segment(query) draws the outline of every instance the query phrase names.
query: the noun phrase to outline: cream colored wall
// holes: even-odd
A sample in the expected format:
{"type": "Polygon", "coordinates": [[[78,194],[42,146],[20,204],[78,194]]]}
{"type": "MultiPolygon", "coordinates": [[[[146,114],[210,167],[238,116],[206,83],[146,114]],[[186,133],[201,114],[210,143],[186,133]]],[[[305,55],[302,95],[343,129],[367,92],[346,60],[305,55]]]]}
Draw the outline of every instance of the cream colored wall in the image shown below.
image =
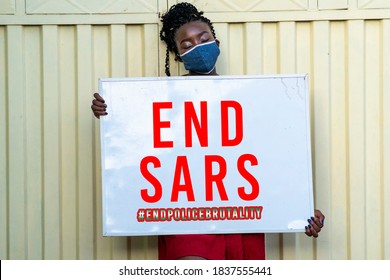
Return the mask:
{"type": "MultiPolygon", "coordinates": [[[[160,43],[158,14],[177,1],[167,0],[127,1],[105,1],[39,0],[0,0],[0,259],[157,259],[157,242],[155,237],[101,237],[101,195],[98,121],[91,114],[90,105],[99,77],[150,76],[164,75],[165,46],[160,43]]],[[[213,21],[222,50],[217,68],[220,74],[308,73],[310,82],[312,125],[313,169],[316,207],[322,210],[326,216],[325,228],[317,240],[308,239],[304,234],[267,234],[267,258],[272,259],[390,259],[390,0],[316,0],[210,1],[193,1],[213,21]]],[[[172,73],[183,74],[183,68],[172,63],[172,73]]]]}

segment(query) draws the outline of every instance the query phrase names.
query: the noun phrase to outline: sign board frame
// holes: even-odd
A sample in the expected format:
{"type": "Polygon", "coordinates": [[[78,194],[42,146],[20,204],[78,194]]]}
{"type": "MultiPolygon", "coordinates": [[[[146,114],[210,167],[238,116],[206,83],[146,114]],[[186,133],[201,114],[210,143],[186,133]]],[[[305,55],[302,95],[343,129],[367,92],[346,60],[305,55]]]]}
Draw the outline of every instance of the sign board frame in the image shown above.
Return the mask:
{"type": "Polygon", "coordinates": [[[99,79],[99,91],[108,106],[108,115],[100,118],[101,154],[102,166],[103,236],[124,236],[211,233],[288,232],[304,232],[308,219],[314,213],[311,156],[310,121],[310,105],[307,74],[287,75],[217,76],[193,76],[145,78],[109,78],[99,79]]]}

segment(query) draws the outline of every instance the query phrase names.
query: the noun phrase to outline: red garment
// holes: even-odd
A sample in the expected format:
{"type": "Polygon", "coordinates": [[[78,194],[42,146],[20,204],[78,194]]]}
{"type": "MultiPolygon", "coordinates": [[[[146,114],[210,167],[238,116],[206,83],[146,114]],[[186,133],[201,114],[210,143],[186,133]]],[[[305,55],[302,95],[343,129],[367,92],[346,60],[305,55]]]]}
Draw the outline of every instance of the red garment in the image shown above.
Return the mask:
{"type": "Polygon", "coordinates": [[[206,259],[215,260],[265,260],[265,239],[264,234],[260,233],[254,234],[206,234],[176,235],[167,235],[159,236],[158,241],[159,260],[172,260],[188,256],[198,256],[206,259]]]}

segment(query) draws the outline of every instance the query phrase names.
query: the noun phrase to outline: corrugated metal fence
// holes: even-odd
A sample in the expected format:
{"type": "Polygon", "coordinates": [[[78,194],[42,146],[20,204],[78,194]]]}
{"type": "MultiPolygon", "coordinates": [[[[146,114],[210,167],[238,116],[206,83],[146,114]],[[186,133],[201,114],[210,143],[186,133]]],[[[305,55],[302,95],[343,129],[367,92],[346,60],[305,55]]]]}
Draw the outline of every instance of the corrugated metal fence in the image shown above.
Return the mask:
{"type": "MultiPolygon", "coordinates": [[[[1,1],[0,16],[0,259],[155,259],[157,255],[156,237],[102,238],[101,233],[101,201],[99,124],[90,111],[92,93],[96,91],[98,77],[154,76],[164,75],[165,46],[159,42],[158,12],[163,12],[176,1],[145,1],[146,5],[132,6],[116,0],[118,7],[107,6],[104,11],[93,5],[75,9],[72,1],[1,1]],[[121,11],[113,15],[106,14],[114,11],[121,11]]],[[[318,239],[312,240],[301,234],[267,234],[267,258],[272,259],[390,259],[390,3],[386,1],[286,1],[244,1],[240,7],[232,1],[192,1],[212,19],[221,45],[221,57],[217,65],[219,74],[244,74],[309,73],[312,115],[313,163],[316,207],[326,214],[326,226],[318,239]]],[[[184,69],[172,64],[173,73],[184,73],[184,69]]]]}

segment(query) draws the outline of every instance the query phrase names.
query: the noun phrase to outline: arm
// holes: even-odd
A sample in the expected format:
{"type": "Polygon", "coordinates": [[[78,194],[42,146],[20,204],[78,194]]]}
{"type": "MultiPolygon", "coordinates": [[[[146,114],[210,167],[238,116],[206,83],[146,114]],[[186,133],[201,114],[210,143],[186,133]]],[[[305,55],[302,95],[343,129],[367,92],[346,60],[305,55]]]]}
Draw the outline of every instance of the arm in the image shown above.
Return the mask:
{"type": "Polygon", "coordinates": [[[308,218],[309,225],[305,227],[306,231],[305,232],[306,235],[310,237],[312,236],[316,238],[317,238],[319,233],[324,225],[324,221],[325,217],[322,213],[321,211],[316,209],[314,212],[314,216],[309,219],[308,218]]]}
{"type": "Polygon", "coordinates": [[[106,106],[105,101],[98,93],[94,93],[94,98],[95,98],[92,102],[91,109],[93,112],[96,118],[100,118],[100,116],[104,116],[108,114],[106,111],[107,105],[106,106]]]}

